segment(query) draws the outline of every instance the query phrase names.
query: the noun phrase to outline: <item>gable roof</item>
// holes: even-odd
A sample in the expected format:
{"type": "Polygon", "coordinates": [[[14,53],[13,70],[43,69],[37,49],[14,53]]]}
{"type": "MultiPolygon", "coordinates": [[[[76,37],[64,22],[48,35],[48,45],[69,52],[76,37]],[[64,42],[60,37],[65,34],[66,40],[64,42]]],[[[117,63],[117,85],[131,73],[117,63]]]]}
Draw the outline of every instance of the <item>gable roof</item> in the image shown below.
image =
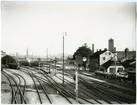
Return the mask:
{"type": "Polygon", "coordinates": [[[114,62],[111,60],[108,61],[101,65],[103,67],[106,69],[114,62]]]}
{"type": "MultiPolygon", "coordinates": [[[[111,66],[115,66],[115,62],[111,60],[108,61],[101,65],[103,67],[106,69],[111,66]]],[[[120,62],[116,62],[116,66],[123,66],[120,62]]]]}
{"type": "Polygon", "coordinates": [[[125,60],[125,61],[120,63],[126,68],[132,67],[135,68],[136,66],[136,60],[132,59],[128,59],[130,60],[125,60]]]}
{"type": "Polygon", "coordinates": [[[100,50],[101,51],[97,51],[90,57],[93,58],[91,57],[95,58],[99,58],[100,54],[101,54],[107,51],[106,49],[102,51],[100,50]]]}

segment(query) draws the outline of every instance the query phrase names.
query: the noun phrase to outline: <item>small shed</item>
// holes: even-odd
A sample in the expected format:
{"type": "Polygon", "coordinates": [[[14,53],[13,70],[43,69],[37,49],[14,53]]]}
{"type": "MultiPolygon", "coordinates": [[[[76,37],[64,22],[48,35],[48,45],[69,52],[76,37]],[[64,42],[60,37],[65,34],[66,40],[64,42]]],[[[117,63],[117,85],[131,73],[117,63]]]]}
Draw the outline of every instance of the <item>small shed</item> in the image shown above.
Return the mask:
{"type": "Polygon", "coordinates": [[[107,73],[115,74],[119,71],[121,71],[125,70],[124,66],[121,64],[117,62],[115,63],[114,61],[107,69],[107,73]]]}

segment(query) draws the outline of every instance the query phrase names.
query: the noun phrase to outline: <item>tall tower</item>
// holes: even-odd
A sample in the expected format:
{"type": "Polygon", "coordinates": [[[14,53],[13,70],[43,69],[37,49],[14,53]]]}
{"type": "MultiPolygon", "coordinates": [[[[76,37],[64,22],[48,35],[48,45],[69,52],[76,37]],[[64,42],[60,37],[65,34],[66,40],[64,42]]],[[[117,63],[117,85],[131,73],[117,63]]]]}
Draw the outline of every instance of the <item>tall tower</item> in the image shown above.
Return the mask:
{"type": "Polygon", "coordinates": [[[48,59],[48,47],[47,49],[47,61],[48,59]]]}
{"type": "Polygon", "coordinates": [[[27,46],[26,53],[26,57],[28,57],[29,53],[28,52],[28,48],[27,46]]]}
{"type": "Polygon", "coordinates": [[[94,54],[94,44],[92,44],[92,51],[94,54]]]}
{"type": "Polygon", "coordinates": [[[111,37],[108,41],[108,50],[112,52],[114,51],[114,41],[111,37]]]}

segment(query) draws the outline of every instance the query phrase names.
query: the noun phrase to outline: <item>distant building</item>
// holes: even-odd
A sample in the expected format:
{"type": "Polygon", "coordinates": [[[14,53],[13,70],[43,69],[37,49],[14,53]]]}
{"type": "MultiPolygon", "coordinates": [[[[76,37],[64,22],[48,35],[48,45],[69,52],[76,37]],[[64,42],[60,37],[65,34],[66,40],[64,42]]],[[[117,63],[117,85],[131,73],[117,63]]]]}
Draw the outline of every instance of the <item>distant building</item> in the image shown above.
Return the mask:
{"type": "Polygon", "coordinates": [[[17,51],[16,53],[16,57],[18,57],[19,56],[17,51]]]}
{"type": "Polygon", "coordinates": [[[29,56],[28,47],[26,50],[26,57],[28,57],[29,56]]]}
{"type": "Polygon", "coordinates": [[[68,57],[66,61],[68,64],[74,64],[75,62],[73,58],[74,57],[68,57]]]}
{"type": "Polygon", "coordinates": [[[6,52],[2,51],[1,52],[1,57],[2,57],[6,55],[6,52]]]}
{"type": "Polygon", "coordinates": [[[108,41],[108,50],[112,52],[114,51],[114,41],[111,37],[108,41]]]}
{"type": "Polygon", "coordinates": [[[119,60],[123,61],[129,59],[136,58],[136,51],[131,51],[128,50],[124,51],[116,51],[118,57],[118,61],[119,60]]]}
{"type": "Polygon", "coordinates": [[[94,44],[92,44],[92,51],[94,54],[94,44]]]}

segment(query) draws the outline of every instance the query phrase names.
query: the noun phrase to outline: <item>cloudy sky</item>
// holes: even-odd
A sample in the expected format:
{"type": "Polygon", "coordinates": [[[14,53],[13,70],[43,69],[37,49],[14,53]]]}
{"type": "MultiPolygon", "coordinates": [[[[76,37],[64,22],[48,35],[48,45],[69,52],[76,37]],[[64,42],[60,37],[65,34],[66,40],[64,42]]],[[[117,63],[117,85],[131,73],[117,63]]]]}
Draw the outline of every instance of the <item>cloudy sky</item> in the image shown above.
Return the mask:
{"type": "Polygon", "coordinates": [[[87,43],[89,47],[92,47],[92,44],[95,44],[95,49],[101,49],[108,48],[108,39],[113,37],[114,41],[114,45],[118,51],[123,50],[127,47],[131,50],[135,49],[135,3],[131,2],[94,2],[88,1],[86,2],[82,1],[78,2],[78,1],[47,1],[37,2],[39,1],[32,2],[34,1],[29,2],[25,1],[15,1],[17,2],[7,1],[2,2],[1,19],[1,27],[2,31],[1,38],[1,49],[9,53],[14,53],[18,52],[20,54],[25,54],[27,46],[29,50],[29,54],[40,55],[45,55],[46,57],[46,53],[47,47],[50,54],[57,54],[62,53],[62,47],[63,41],[62,43],[63,32],[67,32],[67,36],[65,36],[65,54],[73,54],[77,49],[77,48],[85,43],[87,43]]]}

